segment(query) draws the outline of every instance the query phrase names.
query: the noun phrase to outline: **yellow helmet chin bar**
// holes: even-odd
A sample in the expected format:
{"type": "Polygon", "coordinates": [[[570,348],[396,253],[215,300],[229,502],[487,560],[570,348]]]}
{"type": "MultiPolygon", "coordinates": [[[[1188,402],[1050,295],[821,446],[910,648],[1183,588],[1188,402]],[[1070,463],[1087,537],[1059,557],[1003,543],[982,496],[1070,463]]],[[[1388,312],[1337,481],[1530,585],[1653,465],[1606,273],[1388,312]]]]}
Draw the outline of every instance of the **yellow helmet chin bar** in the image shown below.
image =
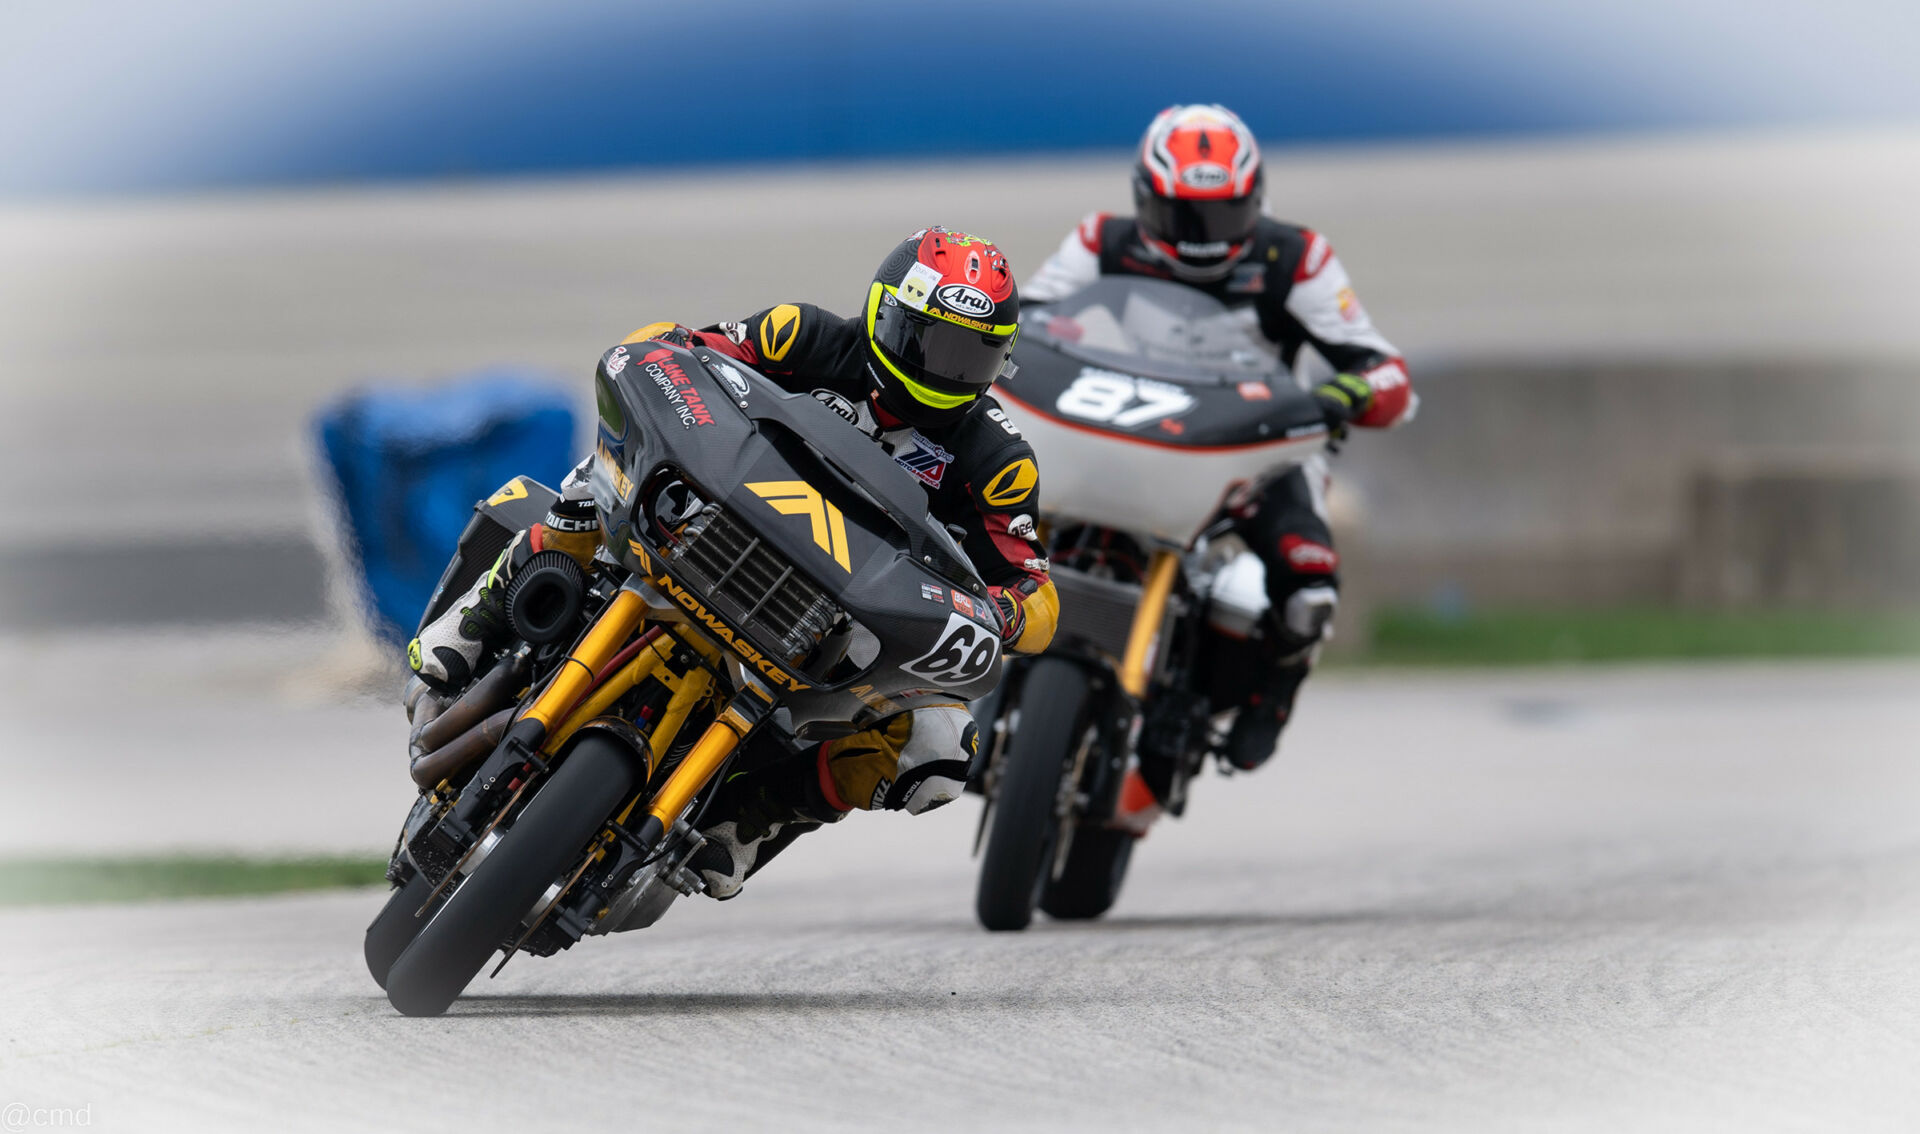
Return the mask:
{"type": "MultiPolygon", "coordinates": [[[[895,287],[876,281],[871,285],[865,320],[867,337],[871,353],[916,401],[937,409],[952,409],[966,404],[976,399],[984,390],[972,393],[953,394],[937,390],[915,380],[904,373],[888,359],[884,353],[874,348],[877,314],[883,293],[898,298],[895,287]]],[[[1018,323],[1012,325],[991,327],[991,334],[1011,336],[1017,334],[1018,323]]],[[[942,318],[937,312],[925,312],[929,317],[942,318]]]]}

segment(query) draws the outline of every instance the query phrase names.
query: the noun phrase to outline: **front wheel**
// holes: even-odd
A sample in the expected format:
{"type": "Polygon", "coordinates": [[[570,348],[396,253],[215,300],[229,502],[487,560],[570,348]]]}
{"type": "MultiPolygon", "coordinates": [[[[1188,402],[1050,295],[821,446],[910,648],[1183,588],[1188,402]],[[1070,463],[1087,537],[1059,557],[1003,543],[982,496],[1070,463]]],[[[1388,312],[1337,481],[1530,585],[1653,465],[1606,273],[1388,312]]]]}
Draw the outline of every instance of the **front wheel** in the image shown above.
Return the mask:
{"type": "Polygon", "coordinates": [[[385,988],[390,970],[397,959],[429,922],[432,911],[416,916],[435,888],[424,874],[416,870],[404,884],[394,890],[380,912],[367,928],[363,951],[368,970],[380,987],[385,988]]]}
{"type": "Polygon", "coordinates": [[[1022,930],[1030,924],[1034,909],[1050,879],[1063,829],[1057,806],[1063,782],[1085,732],[1089,694],[1088,677],[1078,665],[1059,659],[1042,657],[1032,664],[1020,693],[1019,724],[1006,746],[1005,765],[998,783],[976,899],[976,914],[983,927],[995,931],[1022,930]]]}
{"type": "Polygon", "coordinates": [[[1061,874],[1047,886],[1040,902],[1041,908],[1053,918],[1066,920],[1097,918],[1106,912],[1118,897],[1137,838],[1126,831],[1082,828],[1077,831],[1061,874]]]}
{"type": "Polygon", "coordinates": [[[406,1016],[429,1016],[443,1013],[497,950],[512,937],[543,894],[578,862],[587,843],[635,788],[637,757],[612,737],[593,732],[580,740],[486,857],[432,915],[430,921],[393,964],[386,985],[390,1003],[406,1016]]]}

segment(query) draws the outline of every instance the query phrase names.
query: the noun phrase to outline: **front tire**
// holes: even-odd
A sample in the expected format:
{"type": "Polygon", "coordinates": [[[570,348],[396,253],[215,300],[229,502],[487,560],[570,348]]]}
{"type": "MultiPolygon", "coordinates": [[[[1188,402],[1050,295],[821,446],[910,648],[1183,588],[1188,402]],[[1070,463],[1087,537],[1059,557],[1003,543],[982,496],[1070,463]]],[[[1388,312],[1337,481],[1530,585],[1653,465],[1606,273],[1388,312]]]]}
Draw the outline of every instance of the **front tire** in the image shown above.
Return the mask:
{"type": "Polygon", "coordinates": [[[976,899],[976,913],[981,925],[994,932],[1026,929],[1049,878],[1062,829],[1056,808],[1062,780],[1083,737],[1089,693],[1088,678],[1079,666],[1059,658],[1036,659],[1027,674],[1019,700],[1020,722],[1006,747],[1005,766],[998,784],[976,899]]]}
{"type": "Polygon", "coordinates": [[[367,928],[363,950],[368,970],[383,990],[393,964],[430,921],[433,911],[417,917],[416,913],[432,893],[433,885],[421,872],[414,870],[407,882],[395,889],[380,912],[367,928]]]}
{"type": "Polygon", "coordinates": [[[1126,831],[1083,827],[1077,831],[1061,874],[1047,886],[1039,905],[1051,917],[1064,920],[1079,920],[1097,918],[1106,912],[1118,898],[1137,838],[1126,831]]]}
{"type": "Polygon", "coordinates": [[[393,964],[386,985],[390,1003],[406,1016],[433,1016],[444,1012],[502,944],[516,934],[522,920],[550,885],[577,863],[586,845],[637,784],[634,755],[613,738],[595,733],[581,739],[487,856],[432,915],[431,920],[393,964]]]}

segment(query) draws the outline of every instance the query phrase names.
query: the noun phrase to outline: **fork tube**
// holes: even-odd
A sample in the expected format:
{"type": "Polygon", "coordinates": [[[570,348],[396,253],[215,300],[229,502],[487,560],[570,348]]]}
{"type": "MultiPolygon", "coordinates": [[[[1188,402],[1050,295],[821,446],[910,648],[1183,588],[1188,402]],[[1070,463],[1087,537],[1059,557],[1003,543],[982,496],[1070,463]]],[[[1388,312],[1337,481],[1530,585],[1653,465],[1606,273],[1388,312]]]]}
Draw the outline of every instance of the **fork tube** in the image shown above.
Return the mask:
{"type": "Polygon", "coordinates": [[[609,707],[636,686],[659,671],[664,660],[658,650],[659,645],[658,640],[632,660],[620,671],[607,679],[573,710],[559,728],[550,732],[542,750],[550,754],[557,752],[578,729],[589,721],[603,715],[609,707]]]}
{"type": "Polygon", "coordinates": [[[655,795],[649,807],[649,817],[639,836],[641,841],[652,845],[678,820],[696,795],[714,776],[752,726],[752,722],[739,705],[729,705],[699,739],[655,795]]]}
{"type": "Polygon", "coordinates": [[[521,723],[534,721],[539,727],[542,740],[557,720],[562,720],[591,686],[596,674],[610,661],[642,621],[646,610],[645,601],[636,590],[622,588],[534,702],[521,717],[521,723]]]}
{"type": "Polygon", "coordinates": [[[1150,562],[1123,656],[1120,679],[1123,688],[1135,699],[1144,696],[1147,689],[1152,659],[1152,648],[1159,635],[1168,599],[1177,576],[1178,556],[1173,551],[1163,548],[1155,551],[1150,562]]]}
{"type": "Polygon", "coordinates": [[[651,734],[651,767],[659,767],[668,749],[676,738],[693,708],[707,693],[711,686],[711,677],[705,669],[693,668],[683,676],[651,734]]]}

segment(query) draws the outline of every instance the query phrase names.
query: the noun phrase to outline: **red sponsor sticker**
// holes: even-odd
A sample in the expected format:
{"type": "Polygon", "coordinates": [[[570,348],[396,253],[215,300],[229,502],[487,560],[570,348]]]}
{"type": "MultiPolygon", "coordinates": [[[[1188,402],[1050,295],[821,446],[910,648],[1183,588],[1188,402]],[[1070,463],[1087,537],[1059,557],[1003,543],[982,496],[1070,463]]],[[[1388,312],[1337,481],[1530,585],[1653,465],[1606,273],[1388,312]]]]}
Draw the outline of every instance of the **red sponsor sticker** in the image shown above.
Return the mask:
{"type": "Polygon", "coordinates": [[[657,387],[673,408],[680,419],[683,428],[713,425],[713,418],[704,401],[681,366],[674,359],[670,350],[659,348],[644,356],[640,361],[646,374],[653,379],[657,387]]]}
{"type": "Polygon", "coordinates": [[[1289,533],[1281,538],[1280,545],[1283,555],[1289,564],[1297,571],[1309,573],[1330,573],[1338,567],[1338,554],[1330,547],[1289,533]]]}
{"type": "Polygon", "coordinates": [[[970,618],[977,617],[973,604],[970,598],[956,589],[950,592],[954,608],[962,614],[970,618]]]}
{"type": "Polygon", "coordinates": [[[1263,381],[1254,381],[1250,380],[1237,383],[1238,394],[1246,401],[1258,401],[1271,400],[1272,396],[1271,388],[1263,381]]]}

